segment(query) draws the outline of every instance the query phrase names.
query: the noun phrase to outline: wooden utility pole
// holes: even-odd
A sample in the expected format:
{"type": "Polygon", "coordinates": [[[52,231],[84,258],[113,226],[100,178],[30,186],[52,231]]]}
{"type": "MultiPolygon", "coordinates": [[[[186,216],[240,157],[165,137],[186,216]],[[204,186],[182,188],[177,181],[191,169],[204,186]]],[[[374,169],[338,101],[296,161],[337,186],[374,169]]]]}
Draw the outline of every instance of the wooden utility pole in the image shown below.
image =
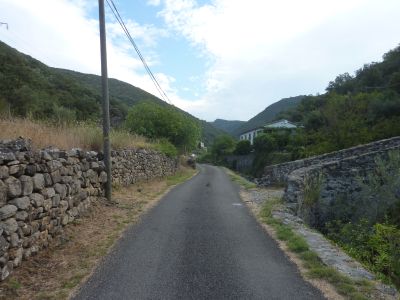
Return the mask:
{"type": "Polygon", "coordinates": [[[108,77],[107,64],[106,36],[105,23],[104,0],[99,0],[99,16],[100,36],[101,58],[102,87],[102,97],[103,99],[102,104],[103,126],[103,146],[104,156],[105,170],[107,174],[106,193],[106,198],[111,202],[112,183],[111,164],[111,159],[110,136],[109,137],[110,129],[109,101],[108,77]]]}

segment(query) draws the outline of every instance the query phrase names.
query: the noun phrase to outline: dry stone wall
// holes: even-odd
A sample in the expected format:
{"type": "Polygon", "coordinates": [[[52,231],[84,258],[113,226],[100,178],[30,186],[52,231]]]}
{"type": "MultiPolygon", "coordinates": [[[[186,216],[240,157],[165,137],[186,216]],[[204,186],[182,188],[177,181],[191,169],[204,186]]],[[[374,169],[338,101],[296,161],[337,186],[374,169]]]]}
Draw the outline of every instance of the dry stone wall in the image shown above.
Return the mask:
{"type": "Polygon", "coordinates": [[[387,160],[389,152],[400,151],[400,137],[390,138],[376,142],[302,160],[266,167],[264,176],[257,181],[258,185],[268,185],[272,183],[286,183],[284,198],[286,203],[296,215],[302,218],[305,222],[314,227],[319,227],[326,222],[336,218],[344,213],[350,217],[357,215],[367,216],[375,211],[380,204],[373,199],[366,197],[362,206],[358,201],[361,192],[360,181],[376,169],[378,159],[387,160]]]}
{"type": "MultiPolygon", "coordinates": [[[[52,149],[33,151],[29,140],[20,139],[13,141],[0,141],[0,280],[4,280],[23,260],[28,258],[47,246],[54,239],[60,237],[64,226],[86,213],[95,199],[104,196],[104,185],[107,179],[101,154],[93,151],[88,152],[77,149],[66,151],[52,149]]],[[[112,166],[113,183],[125,186],[140,181],[173,174],[177,167],[177,160],[167,157],[163,154],[150,150],[137,149],[133,150],[112,151],[112,166]]]]}
{"type": "Polygon", "coordinates": [[[339,161],[340,160],[378,151],[382,151],[400,147],[400,137],[395,137],[393,138],[381,140],[367,144],[361,145],[338,151],[308,158],[275,165],[267,166],[264,169],[263,176],[257,179],[257,184],[265,186],[278,183],[286,183],[288,179],[288,175],[292,172],[298,169],[315,165],[339,161]]]}

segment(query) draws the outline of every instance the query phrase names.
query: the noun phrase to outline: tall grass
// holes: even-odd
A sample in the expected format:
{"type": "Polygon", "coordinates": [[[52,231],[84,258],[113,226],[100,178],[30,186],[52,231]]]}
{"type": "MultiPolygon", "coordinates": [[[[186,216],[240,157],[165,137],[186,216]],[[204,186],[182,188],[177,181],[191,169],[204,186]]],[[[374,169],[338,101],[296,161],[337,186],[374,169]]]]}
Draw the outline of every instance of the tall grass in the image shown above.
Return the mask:
{"type": "MultiPolygon", "coordinates": [[[[95,150],[97,151],[102,149],[102,131],[101,127],[95,124],[81,122],[77,123],[67,124],[38,121],[25,118],[2,118],[0,121],[0,139],[14,139],[21,136],[32,140],[33,148],[40,149],[52,146],[61,149],[70,149],[76,147],[86,150],[95,150]]],[[[113,149],[144,148],[155,148],[154,144],[147,141],[146,138],[121,130],[112,130],[110,134],[111,144],[113,149]]]]}

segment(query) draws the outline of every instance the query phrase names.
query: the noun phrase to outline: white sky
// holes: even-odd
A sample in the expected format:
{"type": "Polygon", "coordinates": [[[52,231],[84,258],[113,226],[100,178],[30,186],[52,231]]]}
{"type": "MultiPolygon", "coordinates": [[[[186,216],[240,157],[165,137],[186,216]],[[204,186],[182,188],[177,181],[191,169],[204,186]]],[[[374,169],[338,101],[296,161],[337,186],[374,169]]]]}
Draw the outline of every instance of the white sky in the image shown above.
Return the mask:
{"type": "MultiPolygon", "coordinates": [[[[156,74],[174,104],[203,119],[212,120],[216,118],[247,120],[272,103],[282,98],[304,94],[322,93],[329,82],[341,73],[354,71],[365,63],[380,60],[383,54],[400,43],[400,0],[338,0],[334,1],[318,0],[282,0],[278,1],[264,0],[218,0],[197,2],[193,0],[150,0],[149,8],[159,11],[140,24],[130,12],[125,12],[130,29],[146,48],[151,57],[147,57],[150,66],[162,66],[160,53],[163,49],[160,41],[173,43],[177,35],[186,41],[185,51],[192,51],[200,58],[204,66],[204,75],[192,76],[202,91],[187,95],[188,88],[180,84],[180,74],[173,69],[164,69],[156,74]]],[[[50,65],[85,72],[99,74],[98,26],[96,17],[97,1],[81,0],[0,0],[0,21],[10,23],[10,30],[0,27],[0,40],[50,65]]],[[[109,76],[134,84],[157,95],[152,83],[143,72],[143,67],[131,51],[115,24],[110,24],[109,29],[109,76]]],[[[118,0],[116,4],[123,4],[129,0],[118,0]]],[[[184,62],[184,68],[191,68],[190,63],[184,62]]],[[[182,53],[170,53],[178,57],[182,53]]]]}

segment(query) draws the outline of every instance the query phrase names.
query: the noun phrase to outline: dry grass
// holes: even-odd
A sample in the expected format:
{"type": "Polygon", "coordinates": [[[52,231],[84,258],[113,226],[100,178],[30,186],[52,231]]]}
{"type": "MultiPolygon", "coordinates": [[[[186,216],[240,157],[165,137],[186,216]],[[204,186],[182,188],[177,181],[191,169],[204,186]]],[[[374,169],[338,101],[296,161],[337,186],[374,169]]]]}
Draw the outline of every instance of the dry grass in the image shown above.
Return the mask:
{"type": "MultiPolygon", "coordinates": [[[[0,139],[14,139],[21,136],[31,139],[33,144],[34,148],[39,149],[45,148],[51,146],[61,149],[69,149],[77,147],[87,150],[100,150],[102,147],[102,129],[97,125],[85,123],[63,124],[58,124],[35,121],[28,119],[14,118],[10,119],[4,118],[0,120],[0,139]]],[[[122,130],[112,130],[110,136],[113,149],[132,148],[153,148],[153,144],[147,142],[145,138],[140,136],[134,135],[122,130]]]]}
{"type": "MultiPolygon", "coordinates": [[[[95,202],[89,215],[65,227],[65,234],[68,238],[67,242],[59,246],[54,246],[23,262],[6,281],[0,284],[0,298],[9,300],[18,299],[68,299],[91,274],[98,263],[108,253],[127,227],[137,222],[143,214],[156,204],[172,185],[167,178],[139,183],[126,188],[120,188],[114,191],[113,196],[116,205],[109,206],[103,202],[95,202]]],[[[185,168],[177,173],[181,182],[189,178],[196,172],[191,169],[185,168]]]]}

